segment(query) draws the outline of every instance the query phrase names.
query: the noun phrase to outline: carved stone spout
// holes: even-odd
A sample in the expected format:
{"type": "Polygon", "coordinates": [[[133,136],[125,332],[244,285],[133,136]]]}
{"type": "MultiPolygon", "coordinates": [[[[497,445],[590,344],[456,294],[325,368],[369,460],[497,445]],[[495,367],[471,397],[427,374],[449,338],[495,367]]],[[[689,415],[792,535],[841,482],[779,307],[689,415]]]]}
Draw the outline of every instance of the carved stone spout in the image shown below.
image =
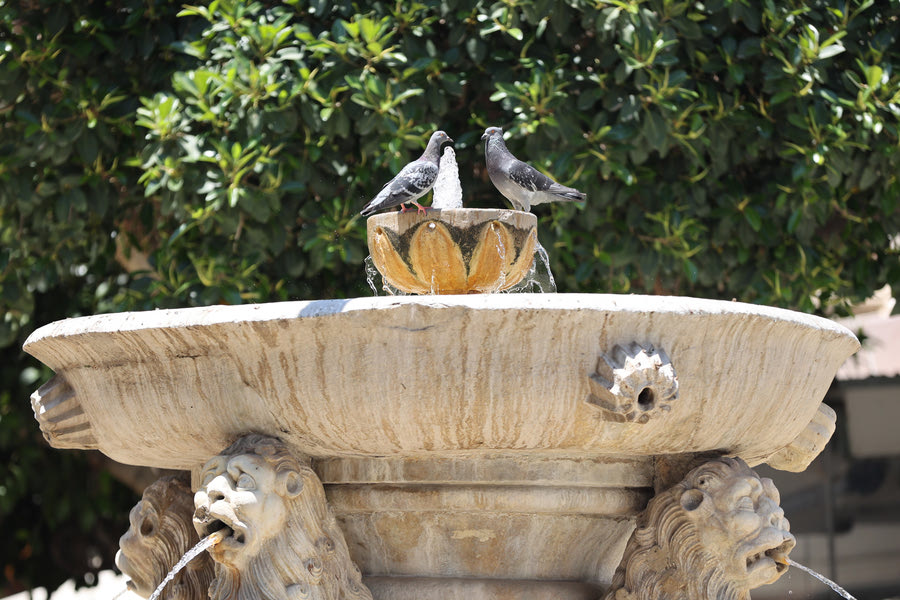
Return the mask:
{"type": "Polygon", "coordinates": [[[629,541],[606,600],[749,600],[749,590],[776,581],[787,569],[787,555],[796,544],[782,511],[778,492],[770,478],[761,478],[739,458],[721,458],[704,464],[688,473],[683,481],[653,498],[637,521],[637,527],[629,541]]]}
{"type": "Polygon", "coordinates": [[[305,461],[295,456],[278,439],[249,434],[206,463],[201,474],[201,485],[195,496],[194,524],[201,537],[227,527],[228,536],[210,550],[215,563],[215,578],[208,593],[211,600],[321,600],[356,599],[371,600],[371,593],[361,582],[361,574],[350,558],[345,539],[327,504],[321,482],[305,461]]]}

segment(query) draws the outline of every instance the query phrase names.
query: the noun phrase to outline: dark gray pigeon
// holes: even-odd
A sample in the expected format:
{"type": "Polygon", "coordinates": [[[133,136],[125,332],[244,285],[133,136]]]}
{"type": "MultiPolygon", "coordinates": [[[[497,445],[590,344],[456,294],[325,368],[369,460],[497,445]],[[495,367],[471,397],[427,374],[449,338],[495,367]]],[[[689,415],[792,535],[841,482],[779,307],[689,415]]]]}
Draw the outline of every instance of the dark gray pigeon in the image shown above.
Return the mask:
{"type": "Polygon", "coordinates": [[[519,160],[509,152],[505,144],[502,129],[498,127],[488,127],[480,139],[485,140],[485,156],[488,173],[493,184],[512,204],[516,210],[529,211],[532,205],[543,203],[561,201],[580,201],[586,198],[585,194],[575,189],[561,185],[526,163],[519,160]]]}
{"type": "MultiPolygon", "coordinates": [[[[452,139],[443,131],[436,131],[432,135],[423,154],[416,160],[405,165],[396,176],[385,184],[380,192],[362,208],[361,215],[367,216],[384,209],[409,203],[415,204],[419,212],[425,212],[425,208],[415,201],[429,192],[435,183],[439,170],[442,150],[444,145],[453,143],[452,139]]],[[[405,211],[405,205],[400,210],[405,211]]]]}

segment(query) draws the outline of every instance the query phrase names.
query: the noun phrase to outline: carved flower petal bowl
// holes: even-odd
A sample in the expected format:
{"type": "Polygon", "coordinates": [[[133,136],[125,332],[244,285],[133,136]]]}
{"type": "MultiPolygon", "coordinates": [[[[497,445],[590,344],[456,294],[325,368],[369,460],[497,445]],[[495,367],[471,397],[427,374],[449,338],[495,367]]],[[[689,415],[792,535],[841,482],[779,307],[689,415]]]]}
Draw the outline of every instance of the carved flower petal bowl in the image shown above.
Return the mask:
{"type": "Polygon", "coordinates": [[[531,267],[537,241],[535,216],[528,212],[487,209],[442,209],[420,214],[412,211],[383,213],[370,217],[367,222],[369,249],[375,266],[389,284],[404,292],[418,294],[461,294],[494,292],[508,289],[520,282],[531,267]]]}

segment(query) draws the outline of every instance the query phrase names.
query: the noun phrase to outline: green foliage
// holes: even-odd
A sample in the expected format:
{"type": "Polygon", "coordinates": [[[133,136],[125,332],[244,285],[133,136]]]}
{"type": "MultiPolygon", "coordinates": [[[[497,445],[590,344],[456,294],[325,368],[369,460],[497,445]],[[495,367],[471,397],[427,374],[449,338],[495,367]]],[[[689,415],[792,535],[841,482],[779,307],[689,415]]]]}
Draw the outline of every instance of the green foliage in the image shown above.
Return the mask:
{"type": "Polygon", "coordinates": [[[543,0],[475,6],[449,1],[436,6],[377,3],[361,13],[353,4],[290,3],[275,7],[226,0],[186,9],[181,14],[207,21],[202,35],[178,47],[198,61],[195,68],[174,74],[171,90],[144,97],[136,123],[150,131],[141,158],[142,182],[175,233],[156,250],[157,269],[182,276],[153,283],[178,303],[230,302],[316,295],[301,283],[328,277],[311,289],[334,296],[360,292],[361,262],[366,252],[358,208],[419,149],[430,131],[441,126],[456,138],[470,206],[502,205],[485,178],[477,138],[485,125],[505,125],[517,154],[589,193],[585,208],[553,207],[541,238],[551,249],[562,288],[575,291],[652,292],[741,299],[810,311],[860,298],[898,274],[897,253],[888,246],[900,223],[897,208],[898,75],[892,73],[898,8],[839,2],[823,5],[723,2],[700,5],[673,1],[592,3],[543,0]],[[228,259],[216,250],[231,246],[228,259]]]}
{"type": "Polygon", "coordinates": [[[111,234],[143,206],[143,193],[134,170],[123,165],[126,159],[139,153],[142,145],[134,117],[143,90],[165,88],[181,57],[167,47],[175,40],[190,35],[190,20],[175,18],[178,4],[138,0],[110,3],[70,0],[55,2],[0,2],[0,520],[6,533],[0,545],[4,578],[3,595],[35,584],[54,588],[66,579],[111,566],[117,538],[127,525],[127,511],[135,496],[104,473],[88,471],[83,453],[53,451],[43,442],[31,412],[27,396],[51,374],[20,351],[25,334],[37,325],[70,316],[120,309],[114,298],[129,279],[114,258],[115,246],[111,234]],[[75,489],[91,489],[92,495],[71,494],[75,489]]]}
{"type": "MultiPolygon", "coordinates": [[[[585,205],[539,206],[540,232],[561,291],[660,293],[742,300],[812,311],[841,307],[900,277],[898,250],[890,244],[900,231],[900,141],[899,5],[895,2],[824,0],[818,2],[521,0],[517,2],[335,2],[296,0],[279,3],[220,0],[192,7],[164,0],[0,0],[0,341],[4,362],[0,447],[9,459],[35,433],[20,373],[31,365],[16,348],[33,327],[65,316],[132,309],[366,295],[364,223],[357,212],[404,163],[419,154],[431,130],[444,128],[455,140],[468,207],[506,205],[487,179],[479,138],[486,125],[504,126],[513,153],[589,194],[585,205]]],[[[0,471],[0,489],[17,490],[17,499],[52,493],[48,483],[24,471],[0,471]]],[[[0,499],[0,515],[21,514],[23,504],[0,499]]],[[[67,460],[53,451],[27,464],[67,460]]]]}

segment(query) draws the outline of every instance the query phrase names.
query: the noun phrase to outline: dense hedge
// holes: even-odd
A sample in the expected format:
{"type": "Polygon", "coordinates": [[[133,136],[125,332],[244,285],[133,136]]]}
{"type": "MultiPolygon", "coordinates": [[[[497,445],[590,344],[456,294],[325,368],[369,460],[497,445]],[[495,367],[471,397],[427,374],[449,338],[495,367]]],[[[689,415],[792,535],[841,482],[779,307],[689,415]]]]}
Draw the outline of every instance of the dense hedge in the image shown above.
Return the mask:
{"type": "MultiPolygon", "coordinates": [[[[891,241],[900,231],[898,158],[900,11],[897,2],[727,2],[528,0],[514,3],[284,2],[249,3],[223,0],[192,8],[161,0],[5,0],[0,3],[0,344],[0,518],[16,533],[1,544],[8,584],[55,584],[66,572],[43,570],[53,531],[59,481],[73,483],[85,475],[69,470],[54,481],[41,475],[68,458],[39,446],[26,395],[48,375],[19,354],[19,344],[33,327],[65,316],[117,310],[369,294],[362,266],[366,251],[360,208],[403,163],[418,154],[432,129],[443,128],[455,139],[468,206],[506,205],[487,179],[478,137],[487,125],[505,126],[513,152],[589,195],[585,205],[539,206],[541,240],[548,249],[560,291],[664,293],[744,300],[813,311],[859,299],[886,282],[897,281],[900,262],[891,241]]],[[[97,531],[98,519],[119,516],[132,497],[109,483],[91,503],[68,494],[64,518],[80,520],[79,531],[97,531]]]]}
{"type": "Polygon", "coordinates": [[[474,7],[451,1],[436,7],[383,3],[360,15],[350,3],[317,3],[269,8],[226,1],[184,12],[209,21],[201,38],[181,48],[198,60],[195,68],[175,75],[172,88],[145,100],[137,122],[151,132],[141,158],[147,193],[157,200],[159,213],[181,227],[178,241],[161,243],[156,262],[181,274],[165,287],[176,304],[189,301],[188,287],[201,303],[310,295],[304,283],[328,273],[335,283],[311,293],[349,294],[365,251],[358,209],[421,145],[432,128],[445,128],[457,141],[470,205],[503,204],[485,178],[478,138],[485,125],[507,126],[513,150],[588,193],[587,206],[552,209],[542,231],[564,290],[673,293],[728,298],[813,310],[812,293],[826,299],[864,296],[898,270],[897,253],[888,251],[889,236],[898,230],[898,74],[892,73],[898,17],[870,5],[785,3],[754,9],[753,3],[710,2],[701,7],[682,2],[614,3],[595,9],[592,2],[535,1],[474,7]]]}

